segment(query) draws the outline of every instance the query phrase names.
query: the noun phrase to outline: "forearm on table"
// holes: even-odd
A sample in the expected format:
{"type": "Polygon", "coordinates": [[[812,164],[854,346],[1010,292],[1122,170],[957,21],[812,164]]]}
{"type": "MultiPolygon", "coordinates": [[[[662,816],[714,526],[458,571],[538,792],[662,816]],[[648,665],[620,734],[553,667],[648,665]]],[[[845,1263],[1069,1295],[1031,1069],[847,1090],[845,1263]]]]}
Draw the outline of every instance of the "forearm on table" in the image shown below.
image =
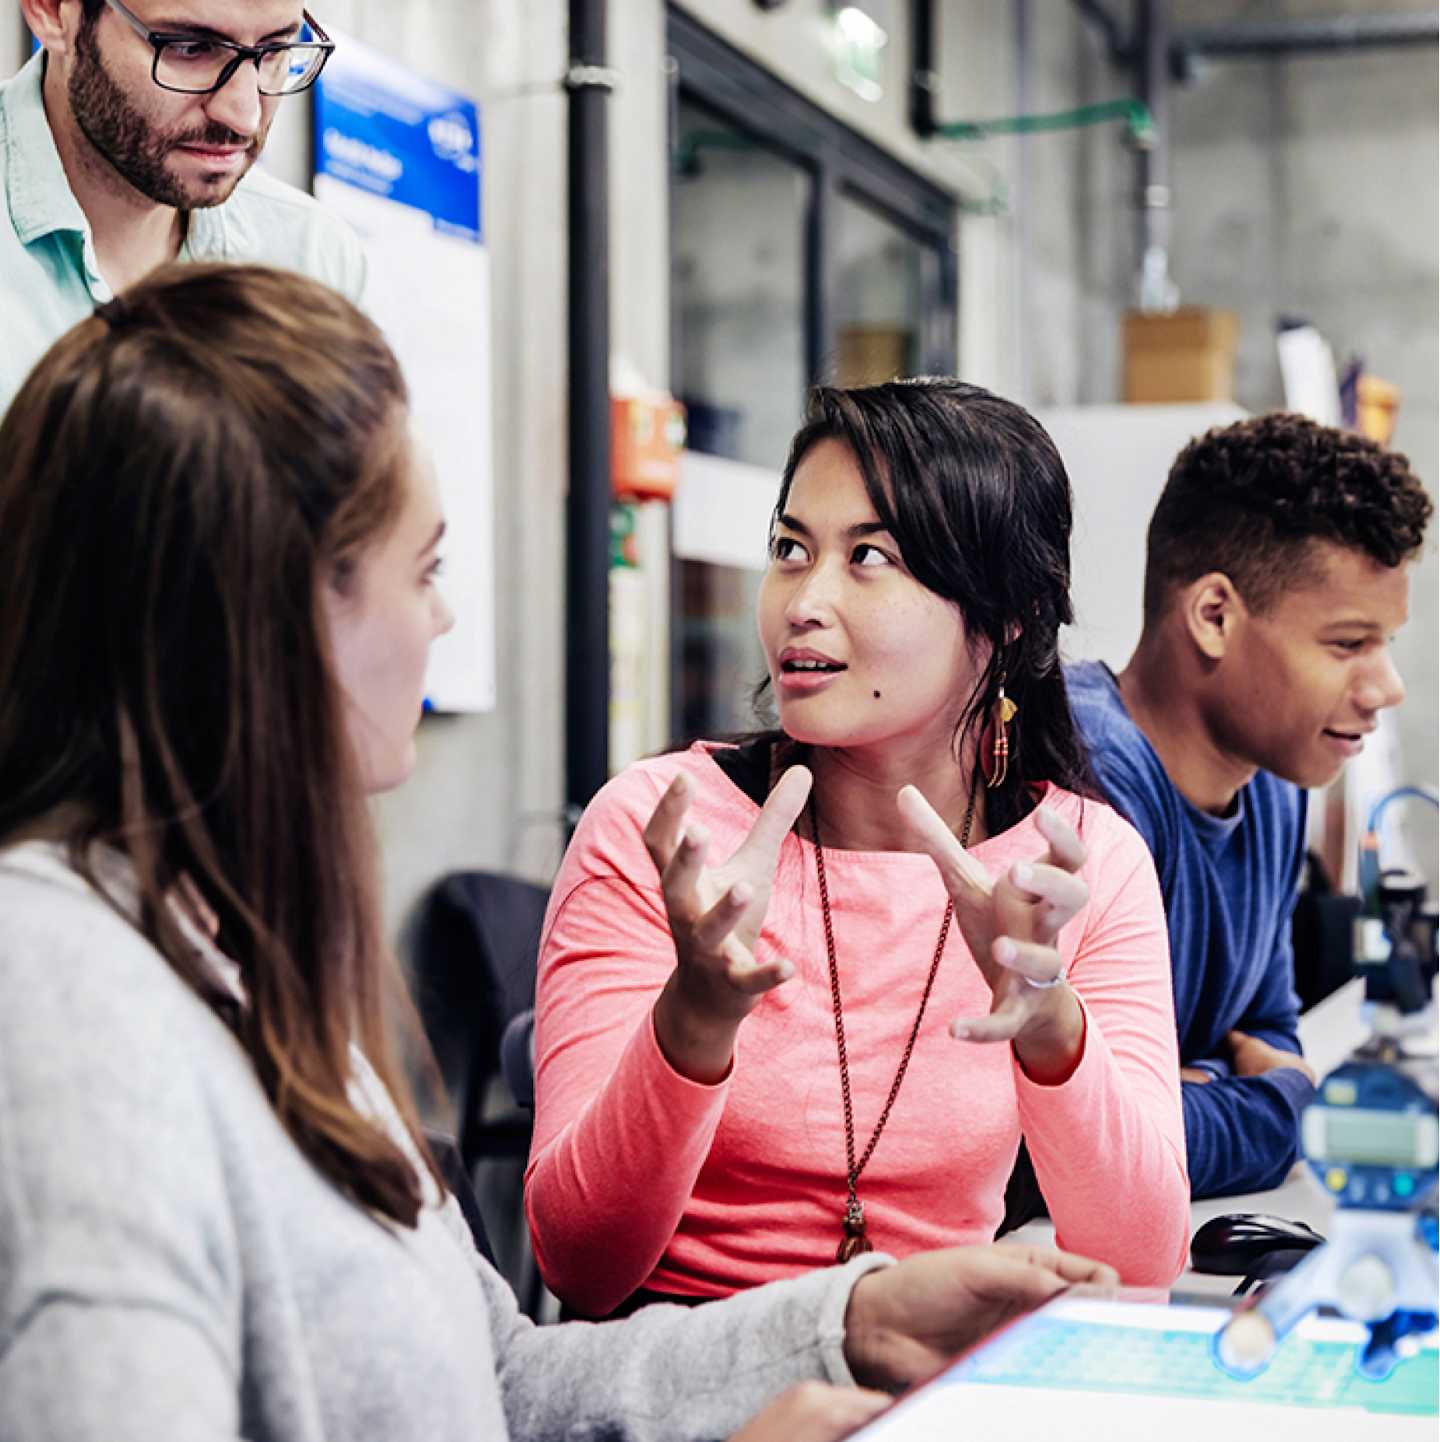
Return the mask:
{"type": "Polygon", "coordinates": [[[851,1293],[860,1276],[889,1260],[872,1254],[846,1265],[771,1284],[693,1309],[647,1307],[625,1321],[598,1327],[581,1324],[531,1328],[518,1323],[498,1348],[502,1392],[513,1435],[556,1436],[575,1431],[574,1398],[582,1389],[592,1431],[631,1442],[676,1442],[729,1435],[790,1385],[812,1379],[848,1385],[853,1379],[846,1357],[845,1317],[851,1293]]]}
{"type": "Polygon", "coordinates": [[[1242,1194],[1271,1189],[1283,1182],[1298,1154],[1299,1114],[1315,1093],[1304,1073],[1292,1068],[1277,1068],[1259,1077],[1219,1077],[1205,1084],[1184,1084],[1182,1095],[1191,1194],[1196,1198],[1242,1194]]]}
{"type": "Polygon", "coordinates": [[[1293,1020],[1253,1019],[1247,1017],[1236,1023],[1234,1030],[1263,1041],[1281,1051],[1298,1056],[1303,1055],[1297,1027],[1293,1020]]]}

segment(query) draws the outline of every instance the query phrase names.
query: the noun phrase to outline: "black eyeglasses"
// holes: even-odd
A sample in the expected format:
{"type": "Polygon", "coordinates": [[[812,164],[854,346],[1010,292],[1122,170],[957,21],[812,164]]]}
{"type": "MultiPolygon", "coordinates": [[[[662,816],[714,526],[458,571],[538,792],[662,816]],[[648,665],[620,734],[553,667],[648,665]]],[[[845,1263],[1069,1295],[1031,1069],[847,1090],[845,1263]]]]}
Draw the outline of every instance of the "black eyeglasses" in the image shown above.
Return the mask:
{"type": "Polygon", "coordinates": [[[246,46],[222,39],[187,33],[152,31],[119,0],[105,2],[133,28],[155,50],[151,78],[159,87],[175,92],[191,94],[213,93],[226,85],[242,62],[253,61],[257,69],[259,94],[270,96],[290,95],[308,88],[318,77],[335,46],[307,10],[301,14],[317,39],[313,41],[285,42],[246,46]]]}

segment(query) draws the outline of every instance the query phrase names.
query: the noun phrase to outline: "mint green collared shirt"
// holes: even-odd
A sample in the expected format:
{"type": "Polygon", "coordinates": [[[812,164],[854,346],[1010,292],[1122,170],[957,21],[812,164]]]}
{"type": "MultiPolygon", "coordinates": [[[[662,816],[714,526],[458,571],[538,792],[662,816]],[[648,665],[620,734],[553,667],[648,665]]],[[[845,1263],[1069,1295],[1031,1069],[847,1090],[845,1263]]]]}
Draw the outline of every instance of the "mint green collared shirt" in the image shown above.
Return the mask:
{"type": "MultiPolygon", "coordinates": [[[[44,109],[42,90],[44,52],[38,52],[13,78],[0,84],[0,249],[0,416],[34,365],[54,341],[113,295],[100,273],[90,225],[69,186],[44,109]]],[[[358,301],[364,286],[365,262],[360,243],[347,224],[304,193],[253,167],[222,205],[190,211],[180,260],[254,261],[304,273],[358,301]]]]}

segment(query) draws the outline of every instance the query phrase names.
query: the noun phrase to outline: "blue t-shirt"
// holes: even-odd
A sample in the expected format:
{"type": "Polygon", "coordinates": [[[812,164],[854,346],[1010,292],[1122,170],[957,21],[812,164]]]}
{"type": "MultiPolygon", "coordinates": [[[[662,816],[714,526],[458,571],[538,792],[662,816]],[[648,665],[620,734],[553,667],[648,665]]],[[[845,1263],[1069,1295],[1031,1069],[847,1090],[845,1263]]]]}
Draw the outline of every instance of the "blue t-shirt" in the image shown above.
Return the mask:
{"type": "Polygon", "coordinates": [[[1304,855],[1306,796],[1299,788],[1261,770],[1238,792],[1232,814],[1218,818],[1196,808],[1175,788],[1154,749],[1126,710],[1113,674],[1099,662],[1085,662],[1066,668],[1074,718],[1088,746],[1097,779],[1109,802],[1135,825],[1150,847],[1165,899],[1181,1064],[1206,1070],[1214,1078],[1207,1084],[1185,1084],[1182,1090],[1192,1193],[1196,1198],[1264,1190],[1281,1183],[1297,1156],[1300,1112],[1315,1094],[1303,1072],[1286,1067],[1247,1079],[1233,1076],[1225,1034],[1240,1030],[1287,1051],[1300,1052],[1290,933],[1304,855]]]}

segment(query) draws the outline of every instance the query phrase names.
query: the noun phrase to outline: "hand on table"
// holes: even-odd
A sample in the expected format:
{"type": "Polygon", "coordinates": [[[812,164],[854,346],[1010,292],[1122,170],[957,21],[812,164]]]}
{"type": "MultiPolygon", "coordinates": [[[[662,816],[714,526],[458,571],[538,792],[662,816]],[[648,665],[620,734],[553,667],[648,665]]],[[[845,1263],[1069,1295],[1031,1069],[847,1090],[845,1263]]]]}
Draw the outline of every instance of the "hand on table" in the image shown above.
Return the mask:
{"type": "Polygon", "coordinates": [[[993,996],[988,1017],[961,1019],[952,1024],[953,1035],[977,1042],[1011,1041],[1024,1069],[1033,1080],[1050,1083],[1065,1079],[1078,1061],[1084,1038],[1084,1016],[1067,984],[1048,985],[1064,972],[1055,941],[1060,930],[1086,903],[1089,889],[1077,873],[1087,854],[1075,831],[1056,813],[1043,807],[1036,811],[1036,825],[1049,844],[1044,859],[1014,864],[996,880],[966,850],[916,787],[902,788],[896,802],[918,841],[935,863],[955,904],[955,919],[993,996]]]}
{"type": "Polygon", "coordinates": [[[796,765],[785,772],[771,792],[745,841],[723,865],[707,866],[708,836],[700,825],[685,821],[694,782],[682,774],[676,778],[657,805],[643,834],[646,847],[659,872],[667,916],[676,951],[676,967],[655,1007],[656,1036],[671,1065],[696,1081],[718,1081],[728,1070],[736,1029],[763,995],[793,974],[791,962],[781,957],[758,961],[754,952],[767,910],[780,850],[808,797],[812,779],[806,767],[796,765]]]}
{"type": "Polygon", "coordinates": [[[845,1320],[845,1353],[852,1372],[860,1384],[894,1390],[934,1373],[947,1360],[988,1335],[999,1326],[1036,1307],[1074,1283],[1118,1286],[1118,1274],[1110,1266],[1046,1247],[991,1244],[923,1253],[863,1274],[852,1291],[845,1320]]]}
{"type": "Polygon", "coordinates": [[[1317,1080],[1315,1072],[1300,1055],[1276,1047],[1259,1038],[1240,1031],[1232,1031],[1227,1034],[1227,1041],[1231,1049],[1235,1075],[1245,1077],[1262,1075],[1276,1068],[1289,1068],[1301,1071],[1314,1086],[1317,1080]]]}
{"type": "Polygon", "coordinates": [[[765,1408],[740,1431],[732,1435],[731,1442],[834,1442],[870,1419],[890,1404],[891,1399],[884,1394],[862,1389],[839,1387],[816,1381],[809,1381],[794,1386],[765,1408]]]}

